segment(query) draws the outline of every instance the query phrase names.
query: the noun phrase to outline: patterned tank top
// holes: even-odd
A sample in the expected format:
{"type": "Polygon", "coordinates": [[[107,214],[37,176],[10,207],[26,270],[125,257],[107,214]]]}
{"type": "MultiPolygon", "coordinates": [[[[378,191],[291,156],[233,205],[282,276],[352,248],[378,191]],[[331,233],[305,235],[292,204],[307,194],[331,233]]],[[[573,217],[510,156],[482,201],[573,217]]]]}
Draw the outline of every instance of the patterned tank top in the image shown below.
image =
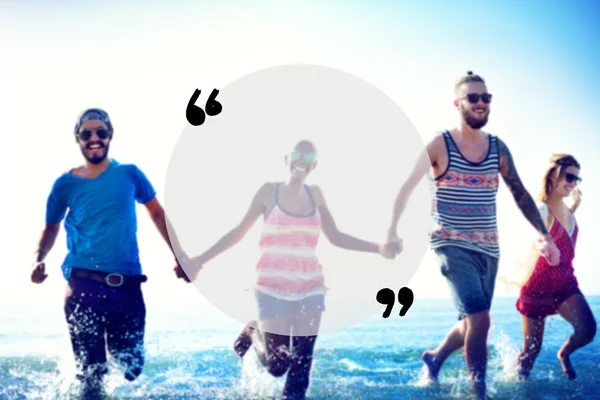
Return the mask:
{"type": "Polygon", "coordinates": [[[268,295],[281,299],[291,301],[300,300],[315,295],[325,294],[325,288],[323,271],[315,252],[321,231],[321,218],[309,189],[305,186],[306,192],[310,199],[313,208],[311,213],[306,216],[297,216],[290,213],[281,208],[278,201],[278,184],[276,184],[274,195],[274,207],[265,219],[260,242],[261,256],[257,265],[257,280],[256,289],[268,295]]]}
{"type": "Polygon", "coordinates": [[[499,183],[499,172],[500,160],[497,136],[489,135],[489,150],[484,160],[477,163],[471,162],[464,157],[459,150],[449,131],[443,132],[448,154],[448,166],[445,172],[433,180],[433,195],[432,214],[435,224],[430,234],[430,243],[432,250],[446,245],[454,245],[483,253],[499,259],[498,233],[496,215],[496,199],[499,183]]]}

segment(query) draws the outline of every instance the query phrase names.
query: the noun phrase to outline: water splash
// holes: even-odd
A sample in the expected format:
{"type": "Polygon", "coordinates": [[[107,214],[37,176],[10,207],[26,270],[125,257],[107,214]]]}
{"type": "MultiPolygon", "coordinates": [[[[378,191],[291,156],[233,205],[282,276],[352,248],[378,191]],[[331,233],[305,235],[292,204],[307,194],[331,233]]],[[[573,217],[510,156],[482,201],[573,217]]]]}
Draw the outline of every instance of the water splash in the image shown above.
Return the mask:
{"type": "Polygon", "coordinates": [[[506,383],[511,382],[515,382],[519,380],[517,369],[517,357],[520,352],[519,348],[515,344],[515,338],[511,338],[502,328],[493,327],[490,333],[490,347],[492,355],[488,361],[488,370],[492,372],[490,377],[492,382],[501,382],[506,383]]]}
{"type": "Polygon", "coordinates": [[[242,372],[238,388],[235,391],[243,398],[267,398],[269,397],[278,398],[282,393],[286,375],[280,378],[276,378],[269,374],[254,351],[249,351],[244,357],[242,363],[242,372]]]}

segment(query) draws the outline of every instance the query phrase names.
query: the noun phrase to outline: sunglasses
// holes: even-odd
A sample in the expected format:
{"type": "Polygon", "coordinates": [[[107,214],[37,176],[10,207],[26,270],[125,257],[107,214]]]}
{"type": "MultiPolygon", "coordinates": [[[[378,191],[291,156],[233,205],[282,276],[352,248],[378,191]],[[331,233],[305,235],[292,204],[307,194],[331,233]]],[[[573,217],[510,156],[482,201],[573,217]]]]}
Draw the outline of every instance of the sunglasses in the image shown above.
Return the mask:
{"type": "Polygon", "coordinates": [[[92,132],[95,131],[99,139],[103,140],[107,139],[110,135],[110,132],[105,128],[98,128],[96,129],[86,129],[82,131],[77,135],[80,139],[84,141],[88,141],[91,137],[92,136],[92,132]]]}
{"type": "Polygon", "coordinates": [[[464,100],[465,98],[470,102],[468,103],[474,104],[478,103],[480,99],[484,102],[483,103],[487,104],[491,103],[492,98],[492,94],[488,93],[479,94],[477,93],[470,93],[463,97],[464,100]]]}
{"type": "Polygon", "coordinates": [[[315,154],[313,152],[309,152],[303,153],[297,151],[293,151],[290,155],[291,161],[295,161],[301,158],[302,157],[305,161],[309,163],[313,162],[316,158],[315,154]]]}
{"type": "Polygon", "coordinates": [[[581,182],[582,180],[583,179],[578,176],[570,173],[566,173],[565,176],[565,180],[569,183],[571,183],[576,182],[577,184],[581,182]]]}

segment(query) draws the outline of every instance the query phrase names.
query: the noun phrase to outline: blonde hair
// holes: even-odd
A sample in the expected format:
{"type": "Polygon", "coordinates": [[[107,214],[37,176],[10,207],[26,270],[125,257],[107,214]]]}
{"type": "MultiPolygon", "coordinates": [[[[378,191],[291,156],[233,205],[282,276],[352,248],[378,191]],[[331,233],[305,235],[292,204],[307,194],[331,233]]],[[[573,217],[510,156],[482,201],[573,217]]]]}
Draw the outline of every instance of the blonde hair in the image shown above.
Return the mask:
{"type": "Polygon", "coordinates": [[[545,202],[553,188],[552,183],[552,179],[557,179],[564,174],[566,169],[569,167],[575,167],[580,169],[580,165],[576,159],[570,154],[558,153],[560,154],[553,154],[550,159],[550,163],[544,174],[542,185],[538,199],[540,201],[545,202]]]}

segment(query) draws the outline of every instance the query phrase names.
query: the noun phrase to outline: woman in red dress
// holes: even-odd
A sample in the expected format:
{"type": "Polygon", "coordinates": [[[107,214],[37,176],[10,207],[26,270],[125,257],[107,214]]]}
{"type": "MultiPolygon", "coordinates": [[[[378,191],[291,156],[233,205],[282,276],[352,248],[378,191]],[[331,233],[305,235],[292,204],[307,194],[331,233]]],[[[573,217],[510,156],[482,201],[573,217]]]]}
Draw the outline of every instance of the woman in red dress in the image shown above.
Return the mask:
{"type": "Polygon", "coordinates": [[[580,290],[574,272],[573,263],[578,232],[578,226],[573,213],[580,203],[580,192],[575,188],[581,180],[579,176],[580,165],[573,156],[565,154],[554,154],[544,177],[539,206],[541,215],[545,217],[548,230],[560,251],[560,260],[554,260],[541,249],[533,271],[521,289],[516,306],[522,317],[524,336],[523,350],[518,357],[518,370],[521,378],[527,378],[540,351],[542,344],[546,317],[558,314],[573,326],[574,332],[560,349],[557,356],[568,379],[575,379],[576,375],[570,360],[570,355],[576,350],[590,343],[594,338],[596,331],[596,321],[588,304],[580,290]],[[563,200],[574,193],[575,203],[569,209],[563,200]]]}

